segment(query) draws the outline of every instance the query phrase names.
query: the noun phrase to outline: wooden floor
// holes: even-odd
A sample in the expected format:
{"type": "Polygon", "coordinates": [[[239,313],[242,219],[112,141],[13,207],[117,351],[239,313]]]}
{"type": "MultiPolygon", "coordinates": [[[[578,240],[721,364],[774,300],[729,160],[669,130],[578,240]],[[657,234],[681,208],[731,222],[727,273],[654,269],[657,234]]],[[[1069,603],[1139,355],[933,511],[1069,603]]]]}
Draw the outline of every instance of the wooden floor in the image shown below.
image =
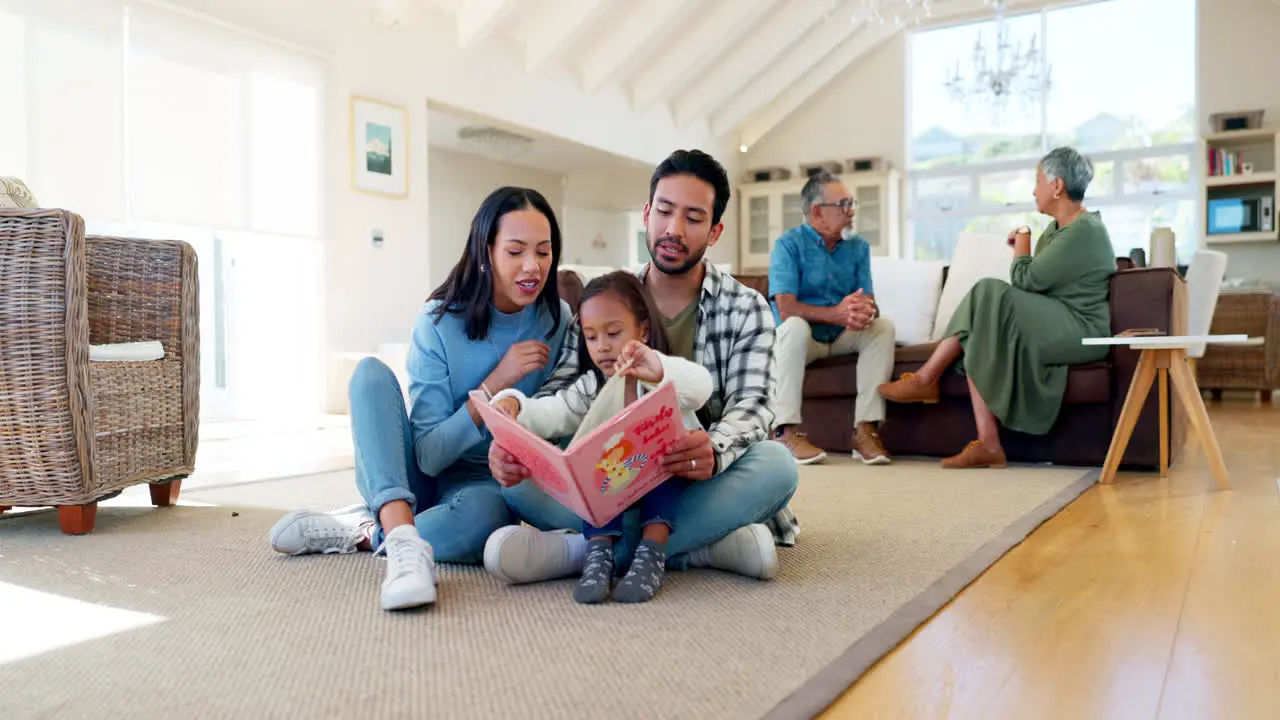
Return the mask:
{"type": "Polygon", "coordinates": [[[1095,486],[1002,559],[850,689],[823,717],[828,718],[1023,718],[1117,719],[1168,718],[1221,719],[1280,718],[1280,408],[1230,396],[1224,402],[1210,405],[1210,414],[1231,475],[1232,490],[1217,492],[1200,448],[1188,446],[1167,480],[1154,475],[1121,473],[1114,486],[1095,486]]]}

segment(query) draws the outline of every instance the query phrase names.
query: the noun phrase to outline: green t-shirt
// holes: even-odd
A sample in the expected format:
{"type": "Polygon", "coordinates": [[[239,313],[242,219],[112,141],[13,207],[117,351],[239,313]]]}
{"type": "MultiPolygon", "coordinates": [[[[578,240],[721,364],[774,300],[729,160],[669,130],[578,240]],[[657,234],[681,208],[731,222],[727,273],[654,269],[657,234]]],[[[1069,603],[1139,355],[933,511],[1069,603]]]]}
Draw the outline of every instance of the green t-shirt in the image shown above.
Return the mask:
{"type": "Polygon", "coordinates": [[[663,317],[664,326],[668,334],[671,345],[671,354],[685,359],[691,362],[698,362],[694,356],[698,313],[698,298],[696,298],[673,318],[663,317]]]}

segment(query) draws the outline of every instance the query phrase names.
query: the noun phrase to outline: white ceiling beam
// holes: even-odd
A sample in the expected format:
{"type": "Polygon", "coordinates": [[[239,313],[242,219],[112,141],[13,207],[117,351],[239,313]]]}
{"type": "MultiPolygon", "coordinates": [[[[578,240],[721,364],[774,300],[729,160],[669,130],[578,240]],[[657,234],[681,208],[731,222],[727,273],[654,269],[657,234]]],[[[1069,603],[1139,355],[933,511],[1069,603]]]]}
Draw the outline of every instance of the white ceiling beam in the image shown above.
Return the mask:
{"type": "Polygon", "coordinates": [[[677,18],[682,9],[687,16],[697,5],[686,0],[646,0],[642,2],[627,0],[616,18],[612,18],[606,30],[595,37],[590,45],[591,51],[582,59],[580,68],[582,84],[585,91],[594,92],[617,74],[621,68],[644,51],[652,48],[654,39],[671,27],[680,27],[677,18]]]}
{"type": "Polygon", "coordinates": [[[772,65],[752,80],[744,90],[735,94],[713,112],[711,118],[711,129],[714,135],[720,136],[737,130],[746,119],[801,79],[804,74],[811,71],[833,50],[850,38],[858,28],[846,18],[834,16],[829,19],[819,19],[809,32],[805,33],[779,56],[772,65]]]}
{"type": "Polygon", "coordinates": [[[609,8],[613,0],[544,0],[541,7],[523,15],[521,32],[525,53],[525,67],[528,72],[535,72],[548,62],[557,58],[580,37],[585,30],[609,8]]]}
{"type": "Polygon", "coordinates": [[[479,44],[488,38],[499,25],[514,12],[517,2],[513,0],[466,0],[455,4],[458,47],[464,49],[479,44]]]}
{"type": "Polygon", "coordinates": [[[689,90],[690,78],[712,63],[727,49],[779,7],[781,0],[718,0],[716,5],[691,24],[662,51],[657,58],[636,77],[630,88],[633,109],[644,113],[656,102],[665,102],[679,90],[689,90]]]}
{"type": "Polygon", "coordinates": [[[744,86],[758,77],[766,68],[781,62],[784,52],[799,40],[817,29],[817,23],[825,11],[825,4],[817,2],[789,3],[783,12],[761,25],[702,75],[701,79],[675,102],[673,109],[677,124],[683,126],[706,117],[733,97],[740,94],[744,86]]]}

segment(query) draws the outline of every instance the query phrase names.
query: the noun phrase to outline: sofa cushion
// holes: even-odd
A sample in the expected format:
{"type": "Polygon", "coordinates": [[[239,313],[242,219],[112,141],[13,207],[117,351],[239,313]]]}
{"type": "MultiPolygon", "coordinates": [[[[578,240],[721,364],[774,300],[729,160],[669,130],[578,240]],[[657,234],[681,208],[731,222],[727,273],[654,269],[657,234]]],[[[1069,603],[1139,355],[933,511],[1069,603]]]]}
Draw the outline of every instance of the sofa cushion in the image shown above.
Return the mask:
{"type": "MultiPolygon", "coordinates": [[[[850,355],[815,361],[807,367],[802,393],[804,398],[854,398],[857,390],[856,367],[857,355],[850,355]]],[[[1071,366],[1064,402],[1071,404],[1088,403],[1109,403],[1111,398],[1112,366],[1108,361],[1071,366]]],[[[895,355],[894,378],[905,372],[918,370],[928,358],[937,343],[930,343],[899,348],[895,355]]],[[[968,397],[967,380],[957,373],[948,372],[942,382],[942,395],[953,397],[968,397]]]]}
{"type": "Polygon", "coordinates": [[[0,177],[0,208],[12,208],[33,209],[39,206],[34,196],[24,182],[16,177],[0,177]]]}
{"type": "Polygon", "coordinates": [[[876,256],[872,258],[871,265],[874,293],[882,315],[892,321],[896,329],[896,340],[899,346],[930,342],[942,287],[944,262],[876,256]]]}
{"type": "Polygon", "coordinates": [[[992,235],[962,233],[958,239],[940,297],[931,339],[940,340],[958,305],[973,286],[981,279],[994,278],[1009,281],[1013,251],[1008,245],[1005,238],[992,235]]]}
{"type": "MultiPolygon", "coordinates": [[[[853,373],[857,355],[834,357],[815,361],[807,366],[803,393],[804,397],[845,397],[856,393],[856,379],[853,373]]],[[[898,347],[895,351],[895,368],[907,366],[917,367],[925,362],[931,355],[938,343],[928,342],[898,347]]]]}

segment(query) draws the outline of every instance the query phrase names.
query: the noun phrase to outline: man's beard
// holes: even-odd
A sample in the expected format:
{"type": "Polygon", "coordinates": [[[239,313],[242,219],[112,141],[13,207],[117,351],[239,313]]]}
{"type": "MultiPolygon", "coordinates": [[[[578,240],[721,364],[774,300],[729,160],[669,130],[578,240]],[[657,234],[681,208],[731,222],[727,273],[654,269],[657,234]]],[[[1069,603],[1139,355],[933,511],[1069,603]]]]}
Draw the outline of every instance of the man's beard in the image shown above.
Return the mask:
{"type": "Polygon", "coordinates": [[[647,246],[653,265],[666,275],[684,275],[699,265],[705,256],[706,248],[696,253],[692,252],[683,242],[666,237],[662,237],[655,242],[650,238],[647,246]],[[686,261],[679,264],[667,264],[658,258],[657,246],[664,242],[677,243],[687,255],[686,261]]]}
{"type": "Polygon", "coordinates": [[[842,240],[848,240],[853,239],[856,235],[856,222],[850,223],[852,224],[847,225],[841,229],[840,236],[842,240]]]}

